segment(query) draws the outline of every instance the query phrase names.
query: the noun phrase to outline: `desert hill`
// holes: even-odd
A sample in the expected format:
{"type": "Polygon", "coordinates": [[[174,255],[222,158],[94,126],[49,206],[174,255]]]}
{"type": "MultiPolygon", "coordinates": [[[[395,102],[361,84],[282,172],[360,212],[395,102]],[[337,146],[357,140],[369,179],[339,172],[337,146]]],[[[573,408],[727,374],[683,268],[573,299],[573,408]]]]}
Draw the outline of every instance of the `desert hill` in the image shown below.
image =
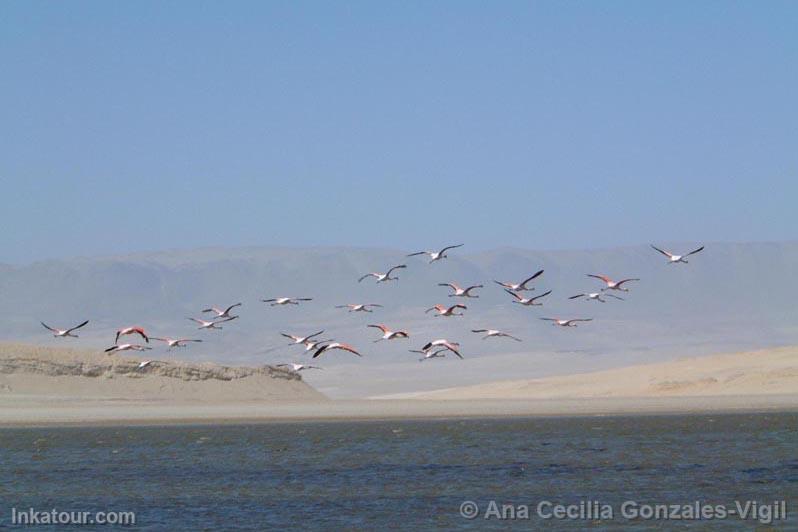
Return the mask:
{"type": "Polygon", "coordinates": [[[678,359],[666,362],[631,366],[601,371],[535,379],[510,380],[410,394],[396,394],[392,398],[438,399],[538,399],[633,397],[703,396],[798,395],[798,346],[764,350],[678,359]]]}
{"type": "Polygon", "coordinates": [[[138,401],[201,402],[214,404],[247,401],[279,402],[325,400],[324,396],[303,381],[299,374],[285,369],[271,366],[247,367],[234,367],[208,363],[183,362],[162,356],[151,355],[152,363],[142,368],[137,367],[144,358],[135,356],[111,355],[92,350],[42,347],[18,344],[1,344],[0,349],[0,398],[16,401],[59,398],[65,401],[95,399],[113,401],[134,400],[138,401]]]}

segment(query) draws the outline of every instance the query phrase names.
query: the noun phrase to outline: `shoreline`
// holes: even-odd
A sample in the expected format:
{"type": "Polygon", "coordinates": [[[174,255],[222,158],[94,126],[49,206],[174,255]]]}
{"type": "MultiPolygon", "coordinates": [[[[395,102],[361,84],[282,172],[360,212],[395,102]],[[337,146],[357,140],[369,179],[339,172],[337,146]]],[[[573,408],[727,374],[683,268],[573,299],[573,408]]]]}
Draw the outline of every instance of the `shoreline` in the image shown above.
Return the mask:
{"type": "Polygon", "coordinates": [[[527,418],[542,417],[583,417],[761,413],[798,413],[798,395],[763,395],[721,396],[631,397],[554,399],[424,400],[415,399],[401,400],[337,400],[318,402],[272,403],[234,403],[216,404],[174,403],[160,404],[129,402],[112,404],[92,402],[71,406],[58,406],[49,402],[34,406],[14,406],[0,400],[0,429],[9,428],[106,426],[210,425],[223,424],[257,424],[303,422],[407,421],[414,420],[527,418]]]}

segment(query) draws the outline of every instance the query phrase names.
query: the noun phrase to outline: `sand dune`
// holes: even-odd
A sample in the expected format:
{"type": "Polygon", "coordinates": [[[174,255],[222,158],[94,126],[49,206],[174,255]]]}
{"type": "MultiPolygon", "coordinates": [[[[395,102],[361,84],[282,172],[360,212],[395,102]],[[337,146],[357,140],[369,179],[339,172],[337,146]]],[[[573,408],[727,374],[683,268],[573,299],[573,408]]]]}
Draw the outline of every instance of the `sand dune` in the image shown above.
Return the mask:
{"type": "Polygon", "coordinates": [[[297,373],[272,366],[250,367],[231,367],[208,363],[189,363],[171,360],[159,353],[146,357],[153,360],[152,364],[142,369],[137,368],[142,357],[104,354],[96,351],[3,344],[0,348],[0,402],[27,405],[42,403],[60,403],[93,400],[186,403],[224,403],[248,401],[262,402],[315,401],[327,398],[305,383],[297,373]]]}
{"type": "Polygon", "coordinates": [[[395,394],[384,398],[425,399],[541,399],[574,398],[651,397],[785,395],[798,395],[798,346],[757,351],[679,359],[662,363],[640,365],[595,372],[528,380],[512,380],[408,394],[395,394]]]}
{"type": "Polygon", "coordinates": [[[533,380],[510,381],[361,400],[329,400],[304,382],[298,374],[270,366],[251,368],[164,361],[139,371],[139,358],[78,350],[43,348],[19,345],[0,345],[0,426],[54,424],[133,424],[258,422],[319,419],[331,420],[558,415],[656,414],[694,412],[798,411],[798,347],[728,355],[710,356],[582,374],[533,380]]]}

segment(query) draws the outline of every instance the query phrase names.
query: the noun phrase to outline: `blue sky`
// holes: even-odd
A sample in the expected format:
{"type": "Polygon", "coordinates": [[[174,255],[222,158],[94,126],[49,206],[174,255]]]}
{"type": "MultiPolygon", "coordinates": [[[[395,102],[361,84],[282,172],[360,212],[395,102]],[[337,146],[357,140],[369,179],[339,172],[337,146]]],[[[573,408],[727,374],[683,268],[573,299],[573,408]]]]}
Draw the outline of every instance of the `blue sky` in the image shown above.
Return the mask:
{"type": "Polygon", "coordinates": [[[535,248],[580,248],[677,241],[795,240],[798,236],[798,5],[794,2],[123,2],[21,2],[0,2],[0,98],[0,178],[4,194],[0,214],[0,262],[19,263],[43,258],[221,245],[338,245],[424,248],[461,240],[473,250],[506,245],[535,248]]]}

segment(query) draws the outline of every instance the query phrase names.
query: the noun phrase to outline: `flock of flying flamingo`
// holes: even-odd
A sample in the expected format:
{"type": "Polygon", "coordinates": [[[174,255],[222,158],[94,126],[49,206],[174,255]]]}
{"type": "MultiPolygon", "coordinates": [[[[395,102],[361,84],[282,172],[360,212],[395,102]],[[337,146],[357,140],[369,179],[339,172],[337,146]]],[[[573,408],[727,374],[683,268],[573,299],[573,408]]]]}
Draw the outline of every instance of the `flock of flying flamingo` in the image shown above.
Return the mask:
{"type": "MultiPolygon", "coordinates": [[[[137,343],[119,343],[120,337],[136,335],[148,345],[151,339],[165,343],[168,349],[185,347],[190,343],[199,343],[202,339],[161,337],[149,336],[141,326],[122,327],[116,331],[114,344],[103,351],[109,354],[125,351],[149,351],[151,347],[137,343]]],[[[322,330],[305,336],[279,333],[292,341],[287,345],[303,345],[305,352],[313,352],[312,359],[338,349],[362,357],[360,352],[350,344],[319,338],[325,331],[322,330]]],[[[609,292],[630,292],[625,284],[639,281],[639,278],[625,278],[616,281],[605,275],[586,274],[601,281],[604,285],[599,291],[576,294],[568,298],[572,300],[583,298],[587,301],[606,303],[606,298],[625,299],[609,292]]],[[[536,290],[529,284],[545,273],[542,269],[518,283],[493,280],[510,295],[513,303],[528,306],[542,306],[539,300],[551,294],[551,289],[535,297],[525,297],[522,293],[536,290]]],[[[243,303],[236,303],[225,308],[210,307],[202,310],[202,314],[212,314],[212,318],[208,320],[191,317],[186,319],[198,324],[197,330],[218,330],[224,328],[220,325],[237,319],[238,315],[232,313],[233,309],[240,307],[243,303]]],[[[450,353],[462,359],[459,343],[443,338],[428,341],[421,349],[410,349],[411,352],[423,354],[420,361],[443,357],[450,353]]],[[[462,316],[468,306],[459,303],[448,306],[438,304],[427,309],[426,313],[434,312],[433,317],[462,316]]],[[[372,276],[377,284],[398,280],[398,275],[392,276],[394,272],[408,267],[400,263],[384,272],[371,272],[359,277],[358,283],[372,276]]],[[[410,338],[409,332],[402,330],[393,330],[383,324],[368,324],[367,327],[380,330],[382,334],[375,342],[410,338]]],[[[484,288],[482,284],[469,286],[464,288],[453,282],[438,284],[452,289],[448,297],[479,298],[473,291],[484,288]]],[[[439,251],[422,251],[411,253],[407,257],[427,255],[431,264],[448,257],[447,252],[464,244],[445,246],[439,251]]],[[[273,306],[299,305],[313,299],[305,297],[278,297],[260,300],[273,306]]],[[[58,329],[41,322],[56,338],[78,338],[75,332],[88,324],[88,320],[68,329],[58,329]]],[[[667,257],[669,264],[688,263],[686,258],[702,251],[704,246],[682,255],[674,254],[651,245],[654,250],[667,257]]],[[[592,321],[592,318],[564,318],[542,317],[540,319],[561,327],[577,327],[579,323],[592,321]]],[[[496,329],[481,328],[470,331],[482,335],[482,339],[505,338],[520,342],[520,338],[496,329]]],[[[361,303],[335,306],[353,312],[371,313],[373,308],[383,308],[380,304],[361,303]]],[[[320,367],[299,363],[277,364],[296,372],[320,367]]],[[[154,361],[144,360],[139,365],[139,369],[148,366],[154,361]]]]}

